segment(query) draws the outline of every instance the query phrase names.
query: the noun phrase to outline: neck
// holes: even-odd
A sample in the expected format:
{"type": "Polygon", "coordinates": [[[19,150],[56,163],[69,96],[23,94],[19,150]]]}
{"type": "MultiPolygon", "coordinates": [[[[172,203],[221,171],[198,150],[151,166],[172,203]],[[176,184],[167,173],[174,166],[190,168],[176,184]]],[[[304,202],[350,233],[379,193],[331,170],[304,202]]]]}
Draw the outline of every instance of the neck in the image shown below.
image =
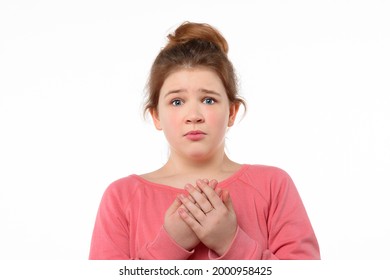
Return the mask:
{"type": "Polygon", "coordinates": [[[201,175],[205,173],[211,174],[220,172],[227,168],[232,162],[227,156],[224,152],[209,159],[205,160],[193,160],[180,157],[174,154],[171,154],[167,162],[163,167],[168,173],[173,174],[199,174],[201,175]]]}

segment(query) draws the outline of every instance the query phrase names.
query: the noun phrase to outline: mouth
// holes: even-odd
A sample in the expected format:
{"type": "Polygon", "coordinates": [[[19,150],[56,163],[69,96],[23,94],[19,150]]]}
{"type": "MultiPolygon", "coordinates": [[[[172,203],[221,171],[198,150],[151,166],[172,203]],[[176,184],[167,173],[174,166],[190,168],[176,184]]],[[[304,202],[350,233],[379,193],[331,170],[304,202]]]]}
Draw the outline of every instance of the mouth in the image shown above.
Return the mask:
{"type": "Polygon", "coordinates": [[[202,131],[198,130],[193,130],[195,131],[190,131],[184,134],[184,138],[185,137],[190,140],[195,141],[197,141],[203,139],[206,135],[206,133],[202,131]]]}
{"type": "Polygon", "coordinates": [[[206,133],[200,130],[193,130],[195,131],[190,131],[185,134],[184,135],[184,136],[191,135],[196,135],[201,134],[205,135],[206,133]]]}

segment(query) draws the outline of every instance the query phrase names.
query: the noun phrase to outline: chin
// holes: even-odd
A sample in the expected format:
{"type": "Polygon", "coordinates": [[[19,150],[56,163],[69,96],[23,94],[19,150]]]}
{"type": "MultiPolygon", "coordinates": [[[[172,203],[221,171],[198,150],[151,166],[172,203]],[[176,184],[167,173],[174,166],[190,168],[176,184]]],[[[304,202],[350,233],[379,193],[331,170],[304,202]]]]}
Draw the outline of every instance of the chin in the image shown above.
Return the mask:
{"type": "Polygon", "coordinates": [[[190,153],[189,152],[188,157],[191,159],[195,161],[204,161],[210,159],[210,154],[212,153],[202,152],[196,152],[194,153],[190,153]]]}

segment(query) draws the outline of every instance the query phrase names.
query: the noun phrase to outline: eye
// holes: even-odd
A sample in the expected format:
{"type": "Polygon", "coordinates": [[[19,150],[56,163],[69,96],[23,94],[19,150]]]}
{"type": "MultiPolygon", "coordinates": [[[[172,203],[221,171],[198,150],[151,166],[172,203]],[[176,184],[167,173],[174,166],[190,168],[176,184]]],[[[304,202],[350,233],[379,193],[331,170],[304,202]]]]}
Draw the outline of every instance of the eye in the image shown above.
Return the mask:
{"type": "Polygon", "coordinates": [[[203,101],[203,103],[210,105],[214,104],[216,102],[215,99],[207,97],[207,99],[206,97],[203,101]]]}
{"type": "Polygon", "coordinates": [[[179,99],[175,99],[171,101],[171,104],[174,106],[179,106],[183,104],[182,100],[179,99]]]}

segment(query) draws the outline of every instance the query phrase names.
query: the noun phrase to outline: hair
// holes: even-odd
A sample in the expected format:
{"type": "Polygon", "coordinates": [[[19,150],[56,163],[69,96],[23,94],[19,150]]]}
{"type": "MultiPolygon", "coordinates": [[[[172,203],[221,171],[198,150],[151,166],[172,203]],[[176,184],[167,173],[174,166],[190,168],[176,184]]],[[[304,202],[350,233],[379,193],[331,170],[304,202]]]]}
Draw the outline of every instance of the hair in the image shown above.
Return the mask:
{"type": "Polygon", "coordinates": [[[161,87],[168,76],[174,72],[184,68],[192,68],[203,67],[214,71],[220,78],[225,88],[228,98],[231,103],[240,103],[246,109],[246,104],[243,98],[238,96],[238,92],[237,79],[234,68],[227,56],[228,50],[228,43],[218,30],[208,24],[200,23],[184,22],[173,33],[168,35],[168,43],[160,52],[152,65],[147,86],[147,99],[144,108],[144,115],[152,109],[157,109],[161,87]]]}

